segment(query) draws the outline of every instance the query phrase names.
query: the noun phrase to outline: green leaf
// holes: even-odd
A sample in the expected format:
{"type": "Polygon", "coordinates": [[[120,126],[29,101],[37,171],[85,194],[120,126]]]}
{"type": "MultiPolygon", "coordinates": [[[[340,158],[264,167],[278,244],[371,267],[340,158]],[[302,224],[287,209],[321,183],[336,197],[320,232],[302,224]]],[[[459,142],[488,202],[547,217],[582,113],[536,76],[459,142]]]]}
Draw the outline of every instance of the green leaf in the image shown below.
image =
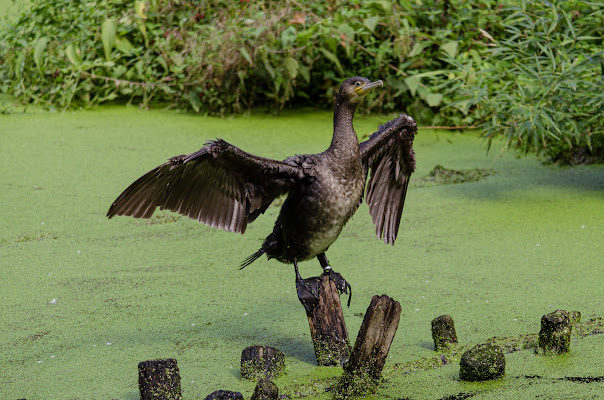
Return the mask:
{"type": "Polygon", "coordinates": [[[308,67],[302,64],[299,64],[298,70],[299,74],[304,80],[306,83],[310,83],[310,71],[308,67]]]}
{"type": "Polygon", "coordinates": [[[431,93],[426,95],[426,101],[430,107],[435,107],[439,106],[443,98],[443,95],[439,93],[431,93]]]}
{"type": "Polygon", "coordinates": [[[549,28],[547,33],[549,34],[553,32],[556,27],[558,23],[559,18],[555,3],[554,5],[553,3],[552,6],[552,21],[549,28]]]}
{"type": "Polygon", "coordinates": [[[386,14],[390,14],[392,11],[392,1],[384,0],[378,0],[380,1],[376,1],[373,3],[379,4],[383,9],[386,14]]]}
{"type": "Polygon", "coordinates": [[[135,48],[129,40],[125,38],[120,37],[116,37],[115,42],[115,48],[122,53],[126,55],[129,55],[135,52],[135,48]]]}
{"type": "Polygon", "coordinates": [[[48,38],[44,37],[37,40],[34,51],[34,60],[37,67],[41,75],[42,73],[43,75],[43,56],[48,44],[49,40],[48,38]]]}
{"type": "Polygon", "coordinates": [[[252,59],[249,53],[245,47],[241,47],[239,51],[240,51],[241,54],[246,60],[250,65],[253,65],[252,59]]]}
{"type": "Polygon", "coordinates": [[[137,23],[137,25],[143,36],[145,41],[145,46],[148,47],[149,43],[146,26],[144,23],[145,22],[141,19],[139,19],[137,23]]]}
{"type": "Polygon", "coordinates": [[[160,56],[158,58],[157,56],[157,61],[162,67],[166,72],[169,71],[167,63],[164,57],[160,56]]]}
{"type": "Polygon", "coordinates": [[[25,53],[21,51],[15,61],[14,69],[15,73],[15,77],[19,80],[21,78],[25,63],[25,53]]]}
{"type": "Polygon", "coordinates": [[[417,88],[418,88],[420,81],[416,76],[412,75],[404,79],[405,84],[406,84],[410,91],[412,96],[415,96],[417,88]]]}
{"type": "Polygon", "coordinates": [[[196,112],[199,112],[202,106],[202,103],[196,90],[190,90],[188,94],[188,99],[191,106],[196,112]]]}
{"type": "Polygon", "coordinates": [[[288,56],[285,61],[285,67],[287,71],[289,76],[291,79],[295,79],[298,74],[298,70],[299,66],[299,62],[290,56],[288,56]]]}
{"type": "Polygon", "coordinates": [[[72,43],[70,43],[65,50],[65,53],[70,63],[74,66],[80,66],[81,62],[81,60],[77,53],[79,52],[74,48],[74,47],[72,43]]]}
{"type": "Polygon", "coordinates": [[[255,29],[252,34],[255,39],[256,39],[266,30],[266,26],[260,26],[255,29]]]}
{"type": "Polygon", "coordinates": [[[102,39],[106,61],[111,61],[111,53],[115,44],[116,38],[117,27],[116,20],[112,18],[107,18],[104,22],[102,26],[102,39]]]}
{"type": "Polygon", "coordinates": [[[340,75],[344,75],[344,72],[340,62],[336,55],[329,51],[323,48],[319,48],[319,51],[321,51],[325,57],[333,63],[335,64],[336,68],[340,74],[340,75]]]}
{"type": "Polygon", "coordinates": [[[265,68],[273,80],[275,79],[275,72],[273,68],[267,59],[264,59],[263,61],[265,68]]]}
{"type": "Polygon", "coordinates": [[[374,33],[376,27],[379,21],[379,17],[378,16],[374,16],[372,17],[371,17],[364,19],[363,24],[372,32],[370,33],[374,33]]]}
{"type": "Polygon", "coordinates": [[[350,39],[354,39],[355,37],[355,30],[347,23],[343,23],[338,26],[337,30],[348,38],[350,39]]]}
{"type": "Polygon", "coordinates": [[[444,52],[452,58],[455,58],[457,54],[457,51],[459,43],[458,41],[449,41],[440,46],[440,50],[444,52]]]}
{"type": "Polygon", "coordinates": [[[144,12],[145,12],[146,2],[144,1],[135,1],[135,6],[134,4],[135,11],[138,17],[142,19],[147,19],[147,17],[144,12]]]}

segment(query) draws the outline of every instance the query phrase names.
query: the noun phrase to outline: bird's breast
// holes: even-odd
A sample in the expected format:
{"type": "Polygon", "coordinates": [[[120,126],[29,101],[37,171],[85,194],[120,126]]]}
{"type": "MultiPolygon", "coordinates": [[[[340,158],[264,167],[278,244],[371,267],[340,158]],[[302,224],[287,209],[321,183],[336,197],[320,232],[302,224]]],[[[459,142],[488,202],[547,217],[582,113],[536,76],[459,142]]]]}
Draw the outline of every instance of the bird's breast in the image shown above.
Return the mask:
{"type": "Polygon", "coordinates": [[[345,225],[358,208],[364,188],[364,175],[360,166],[357,171],[346,170],[346,174],[340,173],[336,170],[325,170],[316,177],[315,195],[309,197],[311,211],[307,215],[309,219],[309,234],[308,247],[312,256],[322,253],[336,240],[345,225]]]}

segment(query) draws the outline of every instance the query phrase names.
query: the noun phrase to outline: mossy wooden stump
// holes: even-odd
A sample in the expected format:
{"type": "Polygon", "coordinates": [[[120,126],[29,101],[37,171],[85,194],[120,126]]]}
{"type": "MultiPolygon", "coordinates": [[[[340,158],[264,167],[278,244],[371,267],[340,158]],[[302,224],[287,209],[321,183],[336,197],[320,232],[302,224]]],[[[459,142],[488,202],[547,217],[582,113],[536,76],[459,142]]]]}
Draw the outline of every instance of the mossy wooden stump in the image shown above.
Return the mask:
{"type": "Polygon", "coordinates": [[[285,370],[285,363],[284,354],[279,350],[273,347],[267,346],[253,346],[243,349],[241,357],[241,368],[240,372],[242,377],[246,379],[255,380],[266,378],[272,379],[281,376],[285,370]]]}
{"type": "Polygon", "coordinates": [[[454,325],[454,322],[451,316],[447,314],[448,315],[442,315],[436,318],[431,322],[432,330],[432,335],[436,351],[448,347],[448,345],[454,343],[458,343],[458,341],[454,325]]]}
{"type": "Polygon", "coordinates": [[[141,362],[138,365],[140,395],[142,400],[155,400],[159,399],[168,400],[177,400],[182,399],[179,370],[175,359],[159,359],[141,362]]]}
{"type": "Polygon", "coordinates": [[[240,392],[236,392],[224,390],[218,390],[214,392],[213,392],[204,399],[205,400],[244,400],[243,396],[240,392]]]}
{"type": "Polygon", "coordinates": [[[492,344],[480,344],[463,353],[460,363],[460,370],[459,379],[466,381],[484,381],[497,379],[501,377],[505,374],[505,357],[501,348],[492,344]]]}
{"type": "Polygon", "coordinates": [[[350,353],[350,344],[344,318],[339,294],[335,284],[328,276],[324,275],[319,277],[314,277],[301,280],[297,285],[303,284],[307,295],[305,300],[300,297],[301,291],[298,286],[298,296],[306,311],[317,362],[318,366],[331,366],[342,365],[348,360],[350,353]],[[315,301],[309,302],[308,295],[311,291],[318,297],[315,301]]]}
{"type": "Polygon", "coordinates": [[[366,313],[349,360],[344,366],[344,372],[335,390],[335,398],[343,399],[370,394],[375,390],[382,380],[381,374],[388,355],[390,346],[395,335],[400,320],[401,310],[400,304],[386,295],[373,297],[366,313]]]}
{"type": "Polygon", "coordinates": [[[541,319],[541,329],[539,333],[539,344],[536,352],[540,354],[551,355],[555,355],[569,352],[572,329],[572,322],[568,312],[561,310],[557,310],[553,312],[545,315],[541,319]]]}
{"type": "Polygon", "coordinates": [[[268,379],[265,378],[258,381],[253,394],[250,400],[277,400],[279,397],[279,392],[278,388],[275,383],[268,379]]]}

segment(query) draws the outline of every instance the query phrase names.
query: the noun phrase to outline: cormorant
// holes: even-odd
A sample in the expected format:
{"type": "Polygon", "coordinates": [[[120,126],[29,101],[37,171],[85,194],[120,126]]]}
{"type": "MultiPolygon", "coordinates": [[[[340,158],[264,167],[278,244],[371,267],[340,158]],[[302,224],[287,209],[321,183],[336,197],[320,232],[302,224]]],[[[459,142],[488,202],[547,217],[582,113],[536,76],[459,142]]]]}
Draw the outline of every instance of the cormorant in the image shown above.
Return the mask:
{"type": "Polygon", "coordinates": [[[381,80],[371,82],[365,77],[353,77],[345,80],[340,86],[334,109],[334,130],[331,145],[322,153],[291,156],[282,161],[272,160],[247,153],[221,139],[207,142],[199,151],[190,154],[177,156],[148,172],[129,186],[110,207],[107,216],[123,215],[138,218],[150,218],[157,207],[176,212],[214,227],[228,231],[244,233],[247,226],[266,210],[276,197],[287,194],[272,233],[268,235],[259,250],[244,260],[240,268],[246,267],[262,255],[295,265],[298,286],[299,274],[296,262],[317,258],[325,273],[331,276],[339,290],[346,293],[350,287],[340,275],[332,271],[325,254],[359,206],[365,193],[378,238],[389,244],[393,244],[397,235],[409,179],[415,168],[415,157],[412,145],[417,129],[415,121],[405,114],[383,125],[365,141],[359,144],[353,125],[353,116],[357,107],[369,91],[384,85],[381,80]]]}

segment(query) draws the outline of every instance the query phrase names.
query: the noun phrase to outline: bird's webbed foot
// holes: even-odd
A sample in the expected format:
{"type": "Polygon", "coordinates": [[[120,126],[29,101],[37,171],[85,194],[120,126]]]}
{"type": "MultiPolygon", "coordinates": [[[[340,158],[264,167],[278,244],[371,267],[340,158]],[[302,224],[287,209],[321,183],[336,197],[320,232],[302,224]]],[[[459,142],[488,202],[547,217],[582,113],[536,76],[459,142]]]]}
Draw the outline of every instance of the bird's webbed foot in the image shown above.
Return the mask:
{"type": "Polygon", "coordinates": [[[348,301],[347,303],[347,307],[350,307],[352,293],[352,289],[350,284],[344,279],[340,273],[335,272],[332,268],[328,266],[328,267],[324,269],[322,276],[328,276],[335,284],[336,288],[340,294],[344,293],[349,295],[348,301]]]}
{"type": "Polygon", "coordinates": [[[296,285],[297,293],[299,300],[309,314],[311,314],[313,309],[316,307],[319,301],[320,279],[319,277],[314,277],[303,279],[301,277],[298,270],[297,262],[294,262],[295,269],[296,275],[296,285]]]}

